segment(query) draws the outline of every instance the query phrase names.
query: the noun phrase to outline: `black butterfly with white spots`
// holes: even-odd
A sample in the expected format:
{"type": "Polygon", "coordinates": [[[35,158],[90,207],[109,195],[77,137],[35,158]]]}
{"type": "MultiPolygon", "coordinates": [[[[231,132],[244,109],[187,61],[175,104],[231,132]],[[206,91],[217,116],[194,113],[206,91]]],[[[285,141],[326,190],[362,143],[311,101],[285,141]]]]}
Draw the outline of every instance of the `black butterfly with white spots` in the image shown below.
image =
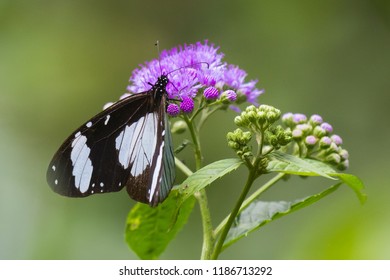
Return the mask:
{"type": "Polygon", "coordinates": [[[129,96],[115,103],[89,120],[70,135],[54,155],[47,172],[47,182],[54,191],[62,195],[72,197],[85,197],[93,194],[119,191],[126,186],[127,191],[131,198],[154,207],[163,201],[168,195],[173,185],[175,177],[175,167],[172,140],[166,110],[167,96],[166,87],[169,81],[166,75],[161,75],[150,90],[129,96]]]}

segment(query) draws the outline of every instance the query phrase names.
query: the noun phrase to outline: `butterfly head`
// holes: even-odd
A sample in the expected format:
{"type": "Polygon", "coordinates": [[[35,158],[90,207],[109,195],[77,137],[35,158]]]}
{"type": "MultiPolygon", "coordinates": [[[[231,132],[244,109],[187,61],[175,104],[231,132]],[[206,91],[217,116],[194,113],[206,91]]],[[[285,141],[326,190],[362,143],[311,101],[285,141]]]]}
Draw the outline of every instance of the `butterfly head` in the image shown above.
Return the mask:
{"type": "Polygon", "coordinates": [[[163,74],[163,75],[160,76],[157,81],[153,86],[153,88],[158,94],[163,95],[161,94],[165,93],[167,84],[170,82],[169,81],[168,76],[163,74]]]}

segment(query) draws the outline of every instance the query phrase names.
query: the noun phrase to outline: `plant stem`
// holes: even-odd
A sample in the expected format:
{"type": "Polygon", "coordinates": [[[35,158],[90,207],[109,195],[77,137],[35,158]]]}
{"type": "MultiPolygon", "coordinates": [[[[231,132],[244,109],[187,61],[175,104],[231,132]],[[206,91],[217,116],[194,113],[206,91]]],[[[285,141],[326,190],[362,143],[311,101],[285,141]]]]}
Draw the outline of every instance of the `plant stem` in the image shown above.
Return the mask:
{"type": "Polygon", "coordinates": [[[193,173],[185,164],[176,157],[174,158],[175,160],[175,165],[188,177],[192,175],[193,173]]]}
{"type": "Polygon", "coordinates": [[[194,126],[192,121],[186,116],[184,116],[184,120],[186,123],[189,129],[193,143],[195,151],[195,156],[196,170],[199,170],[202,166],[202,157],[200,145],[199,134],[197,130],[196,132],[195,126],[194,126]]]}
{"type": "MultiPolygon", "coordinates": [[[[285,173],[279,173],[262,186],[243,202],[237,214],[241,213],[244,209],[248,206],[263,193],[267,190],[286,175],[285,173]]],[[[226,217],[216,228],[214,231],[214,236],[218,236],[220,232],[224,227],[227,222],[229,217],[226,217]]]]}
{"type": "Polygon", "coordinates": [[[214,246],[214,241],[215,243],[213,232],[210,213],[208,206],[208,202],[207,195],[204,189],[195,194],[196,199],[197,198],[200,208],[202,220],[203,232],[203,243],[202,247],[201,258],[202,260],[206,260],[210,259],[212,251],[214,246]]]}
{"type": "MultiPolygon", "coordinates": [[[[201,213],[203,230],[203,243],[202,248],[201,259],[210,259],[215,240],[214,239],[212,226],[210,213],[208,205],[208,201],[207,196],[205,189],[203,189],[196,193],[195,192],[195,196],[198,201],[201,213]]],[[[185,116],[184,119],[190,131],[195,151],[195,160],[196,170],[199,170],[202,166],[202,157],[199,138],[199,131],[196,129],[192,120],[185,116]]]]}
{"type": "Polygon", "coordinates": [[[229,216],[229,217],[223,229],[221,234],[218,239],[218,241],[214,249],[213,253],[211,257],[213,260],[217,259],[220,253],[225,240],[230,229],[241,207],[241,206],[245,199],[253,183],[257,176],[256,171],[252,168],[249,172],[246,183],[241,193],[239,198],[236,203],[234,208],[229,216]]]}

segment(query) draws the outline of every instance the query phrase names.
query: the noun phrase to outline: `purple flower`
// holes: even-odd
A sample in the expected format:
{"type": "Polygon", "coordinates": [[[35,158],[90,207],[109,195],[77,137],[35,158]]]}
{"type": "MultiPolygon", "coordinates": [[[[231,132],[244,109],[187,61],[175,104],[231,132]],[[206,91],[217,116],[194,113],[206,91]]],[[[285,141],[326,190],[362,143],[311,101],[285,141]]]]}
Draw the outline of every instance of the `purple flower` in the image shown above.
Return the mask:
{"type": "Polygon", "coordinates": [[[180,109],[185,113],[191,113],[194,108],[194,103],[193,99],[187,96],[183,96],[182,101],[180,104],[180,109]]]}
{"type": "MultiPolygon", "coordinates": [[[[257,82],[254,80],[248,82],[244,81],[248,73],[236,66],[228,64],[222,61],[224,55],[218,51],[219,48],[205,41],[194,44],[181,46],[168,50],[162,51],[159,60],[155,59],[145,63],[138,68],[134,70],[130,78],[130,84],[127,88],[129,92],[136,93],[145,92],[151,88],[150,84],[154,84],[159,76],[163,74],[168,76],[169,82],[166,88],[169,99],[185,100],[185,96],[194,99],[201,88],[213,87],[220,91],[226,87],[235,91],[239,94],[245,95],[248,102],[256,104],[258,96],[263,93],[263,90],[259,90],[255,87],[257,82]]],[[[179,107],[189,109],[188,103],[179,107]]]]}
{"type": "Polygon", "coordinates": [[[206,99],[217,99],[219,95],[219,92],[217,88],[213,87],[209,87],[204,90],[204,95],[206,99]]]}
{"type": "Polygon", "coordinates": [[[172,103],[167,106],[167,113],[172,116],[176,116],[180,113],[180,109],[178,105],[173,103],[172,103]]]}

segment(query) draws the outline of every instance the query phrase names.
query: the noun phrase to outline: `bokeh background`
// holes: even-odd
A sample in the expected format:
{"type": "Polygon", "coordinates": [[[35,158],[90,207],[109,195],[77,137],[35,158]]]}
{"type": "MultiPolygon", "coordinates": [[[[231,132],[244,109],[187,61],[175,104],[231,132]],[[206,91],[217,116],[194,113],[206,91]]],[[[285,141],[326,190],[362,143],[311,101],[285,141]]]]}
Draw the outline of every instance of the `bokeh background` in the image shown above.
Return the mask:
{"type": "MultiPolygon", "coordinates": [[[[68,135],[83,122],[101,110],[103,104],[117,99],[125,90],[130,73],[139,64],[158,56],[153,42],[160,40],[162,49],[206,39],[220,46],[227,62],[238,65],[247,71],[250,79],[259,79],[259,86],[267,91],[258,101],[278,107],[284,112],[318,113],[333,126],[344,141],[344,147],[349,150],[351,166],[348,172],[358,175],[366,185],[367,203],[361,206],[351,189],[344,187],[318,203],[268,225],[232,246],[220,256],[224,259],[390,259],[390,193],[389,150],[390,28],[390,2],[386,0],[274,1],[182,1],[123,1],[41,1],[0,0],[0,259],[131,259],[136,258],[124,242],[124,229],[126,217],[134,202],[123,192],[80,199],[64,198],[52,192],[45,181],[46,168],[54,152],[68,135]]],[[[234,112],[219,112],[207,124],[202,132],[202,140],[206,163],[235,155],[226,146],[225,133],[234,129],[234,112]]],[[[244,168],[207,189],[214,226],[228,213],[241,189],[246,173],[244,168]]],[[[163,259],[199,259],[201,243],[201,224],[197,206],[188,223],[162,256],[163,259]]],[[[298,198],[321,191],[329,182],[316,178],[306,180],[296,179],[279,184],[264,195],[265,200],[282,200],[298,198]]],[[[180,156],[191,166],[192,154],[188,151],[180,156]]],[[[180,173],[176,181],[184,180],[180,173]]],[[[258,187],[267,177],[257,182],[258,187]]]]}

